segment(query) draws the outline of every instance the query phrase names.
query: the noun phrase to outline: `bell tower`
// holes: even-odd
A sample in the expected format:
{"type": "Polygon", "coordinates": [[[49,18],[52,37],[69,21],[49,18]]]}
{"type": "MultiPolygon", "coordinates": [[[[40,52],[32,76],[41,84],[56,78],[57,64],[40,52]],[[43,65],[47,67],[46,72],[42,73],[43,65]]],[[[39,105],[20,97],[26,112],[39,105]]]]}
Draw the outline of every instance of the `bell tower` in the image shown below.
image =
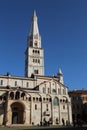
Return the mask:
{"type": "Polygon", "coordinates": [[[37,19],[36,11],[34,11],[34,14],[33,14],[31,23],[30,32],[27,39],[27,48],[25,54],[25,76],[27,77],[31,77],[32,74],[37,75],[44,75],[44,51],[41,46],[41,37],[39,33],[39,31],[37,19]]]}

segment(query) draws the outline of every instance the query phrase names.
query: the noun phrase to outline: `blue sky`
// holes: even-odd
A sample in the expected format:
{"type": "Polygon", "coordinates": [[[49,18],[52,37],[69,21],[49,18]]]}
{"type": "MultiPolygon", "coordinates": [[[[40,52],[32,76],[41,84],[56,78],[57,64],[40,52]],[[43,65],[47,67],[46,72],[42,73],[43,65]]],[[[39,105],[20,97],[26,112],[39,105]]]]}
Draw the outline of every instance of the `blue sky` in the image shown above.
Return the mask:
{"type": "Polygon", "coordinates": [[[33,14],[34,8],[36,11],[38,19],[38,23],[40,34],[42,38],[42,47],[44,48],[45,68],[45,75],[49,76],[54,75],[56,75],[59,68],[61,68],[62,72],[63,72],[64,80],[65,85],[69,87],[69,90],[76,89],[83,89],[81,88],[87,89],[87,0],[0,0],[0,62],[0,74],[4,75],[8,72],[15,76],[24,76],[25,58],[25,51],[27,44],[27,36],[30,30],[31,18],[33,14]]]}

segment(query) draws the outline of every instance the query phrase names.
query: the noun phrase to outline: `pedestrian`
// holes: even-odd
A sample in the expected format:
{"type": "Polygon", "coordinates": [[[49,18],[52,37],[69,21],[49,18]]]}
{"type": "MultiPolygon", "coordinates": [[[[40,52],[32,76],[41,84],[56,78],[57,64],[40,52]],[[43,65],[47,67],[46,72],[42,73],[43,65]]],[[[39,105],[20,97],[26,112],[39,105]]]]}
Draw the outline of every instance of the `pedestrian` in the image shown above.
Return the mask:
{"type": "Polygon", "coordinates": [[[64,117],[63,119],[62,117],[62,121],[63,127],[65,124],[64,117]]]}

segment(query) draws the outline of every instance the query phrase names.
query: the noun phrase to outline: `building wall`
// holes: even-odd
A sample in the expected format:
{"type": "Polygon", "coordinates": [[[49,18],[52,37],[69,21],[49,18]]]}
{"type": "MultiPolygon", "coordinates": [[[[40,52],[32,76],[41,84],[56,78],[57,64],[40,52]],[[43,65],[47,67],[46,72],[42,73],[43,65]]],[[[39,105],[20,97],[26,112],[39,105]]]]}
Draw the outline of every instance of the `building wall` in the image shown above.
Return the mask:
{"type": "Polygon", "coordinates": [[[72,110],[72,114],[73,120],[76,119],[78,120],[79,118],[83,120],[85,122],[87,122],[87,90],[71,90],[73,91],[69,91],[69,95],[71,98],[72,110]]]}
{"type": "MultiPolygon", "coordinates": [[[[15,123],[15,114],[19,113],[18,114],[16,118],[18,118],[16,123],[18,124],[31,125],[40,125],[41,122],[52,120],[53,125],[58,125],[56,124],[62,125],[62,118],[64,118],[65,122],[68,120],[71,122],[72,122],[72,117],[71,104],[71,100],[69,96],[67,91],[68,91],[67,87],[57,81],[57,78],[56,80],[52,78],[48,78],[45,80],[41,82],[41,78],[40,81],[39,79],[36,81],[32,79],[31,80],[31,81],[25,78],[26,79],[21,79],[21,78],[17,80],[17,77],[13,79],[10,79],[10,80],[12,84],[12,87],[8,88],[6,87],[7,85],[5,84],[6,86],[0,86],[0,101],[2,105],[4,102],[4,110],[2,114],[2,110],[1,108],[0,110],[0,114],[1,112],[0,119],[1,124],[6,123],[6,125],[16,124],[15,123]],[[21,82],[24,83],[28,81],[30,85],[31,82],[31,86],[29,88],[21,87],[21,82]],[[17,87],[13,87],[14,83],[13,84],[12,81],[14,82],[15,80],[19,83],[17,87]],[[38,85],[34,87],[31,87],[34,86],[35,82],[39,82],[40,84],[37,83],[38,85]],[[18,108],[15,107],[18,106],[18,108]],[[21,120],[19,118],[20,116],[21,120]],[[4,98],[5,97],[7,98],[4,98]]],[[[6,82],[7,77],[5,78],[4,76],[4,78],[6,82]]],[[[46,78],[45,76],[44,78],[46,78]]]]}
{"type": "Polygon", "coordinates": [[[14,87],[29,88],[34,88],[35,84],[36,83],[34,79],[30,78],[19,77],[9,76],[11,77],[7,76],[0,76],[0,81],[3,81],[2,85],[0,84],[1,87],[6,87],[8,86],[11,87],[9,86],[14,87]],[[27,86],[27,84],[28,84],[28,85],[27,86]]]}

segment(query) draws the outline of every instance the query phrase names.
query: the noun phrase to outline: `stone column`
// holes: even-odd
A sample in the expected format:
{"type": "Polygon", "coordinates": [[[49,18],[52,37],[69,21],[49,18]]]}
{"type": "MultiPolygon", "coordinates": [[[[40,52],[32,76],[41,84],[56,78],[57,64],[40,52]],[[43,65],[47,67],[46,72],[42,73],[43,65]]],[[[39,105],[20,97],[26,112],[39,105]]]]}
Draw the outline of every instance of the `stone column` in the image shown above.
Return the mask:
{"type": "Polygon", "coordinates": [[[31,96],[31,102],[30,106],[31,104],[30,109],[30,123],[32,126],[32,122],[33,110],[33,98],[31,96]]]}
{"type": "Polygon", "coordinates": [[[26,124],[26,110],[24,110],[23,115],[23,124],[26,124]]]}
{"type": "Polygon", "coordinates": [[[71,124],[72,122],[72,114],[71,103],[69,101],[68,106],[68,117],[71,124]]]}
{"type": "Polygon", "coordinates": [[[51,112],[52,124],[53,122],[53,100],[51,96],[51,112]]]}
{"type": "Polygon", "coordinates": [[[4,125],[7,125],[8,121],[8,105],[9,95],[9,91],[7,91],[6,94],[6,99],[5,106],[4,119],[4,125]]]}
{"type": "Polygon", "coordinates": [[[61,106],[60,97],[59,100],[59,124],[61,124],[61,106]]]}
{"type": "Polygon", "coordinates": [[[42,126],[43,118],[43,100],[41,96],[41,124],[42,126]]]}

